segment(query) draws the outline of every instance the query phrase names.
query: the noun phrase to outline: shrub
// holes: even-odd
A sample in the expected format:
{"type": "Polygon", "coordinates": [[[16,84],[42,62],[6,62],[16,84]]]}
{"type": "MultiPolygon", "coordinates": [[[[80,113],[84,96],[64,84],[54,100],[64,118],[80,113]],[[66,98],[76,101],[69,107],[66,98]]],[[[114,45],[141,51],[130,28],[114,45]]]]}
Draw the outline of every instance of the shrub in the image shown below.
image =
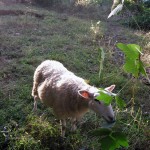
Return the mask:
{"type": "Polygon", "coordinates": [[[134,15],[135,20],[131,19],[129,22],[129,26],[133,28],[139,28],[145,30],[150,30],[150,9],[144,9],[143,11],[139,13],[135,16],[134,15]]]}
{"type": "Polygon", "coordinates": [[[126,0],[125,4],[128,9],[129,9],[133,16],[134,17],[131,17],[127,23],[124,24],[126,24],[135,29],[135,28],[137,29],[146,30],[150,30],[150,23],[149,25],[150,19],[150,7],[149,9],[150,2],[148,1],[144,3],[142,3],[142,2],[138,4],[127,1],[126,0]]]}

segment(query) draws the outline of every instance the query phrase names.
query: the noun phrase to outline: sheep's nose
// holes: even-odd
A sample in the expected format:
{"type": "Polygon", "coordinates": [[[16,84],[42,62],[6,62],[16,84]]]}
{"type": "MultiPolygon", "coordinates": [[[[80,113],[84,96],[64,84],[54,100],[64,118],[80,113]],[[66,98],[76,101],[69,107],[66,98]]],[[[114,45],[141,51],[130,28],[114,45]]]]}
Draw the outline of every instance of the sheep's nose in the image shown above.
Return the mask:
{"type": "Polygon", "coordinates": [[[108,116],[109,120],[110,123],[114,123],[116,121],[115,118],[116,117],[108,116]]]}

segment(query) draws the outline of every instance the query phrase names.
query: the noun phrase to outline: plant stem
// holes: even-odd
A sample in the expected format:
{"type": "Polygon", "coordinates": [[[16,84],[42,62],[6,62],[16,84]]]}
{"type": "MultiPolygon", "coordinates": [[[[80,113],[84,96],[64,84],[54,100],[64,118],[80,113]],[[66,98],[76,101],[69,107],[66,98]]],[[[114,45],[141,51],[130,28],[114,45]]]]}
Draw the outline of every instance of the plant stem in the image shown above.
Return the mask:
{"type": "Polygon", "coordinates": [[[132,92],[131,105],[131,112],[130,112],[132,117],[135,117],[133,116],[134,110],[135,98],[135,83],[132,87],[132,92]]]}
{"type": "Polygon", "coordinates": [[[127,82],[126,83],[122,88],[117,94],[118,95],[127,85],[128,84],[133,80],[133,77],[127,82]]]}

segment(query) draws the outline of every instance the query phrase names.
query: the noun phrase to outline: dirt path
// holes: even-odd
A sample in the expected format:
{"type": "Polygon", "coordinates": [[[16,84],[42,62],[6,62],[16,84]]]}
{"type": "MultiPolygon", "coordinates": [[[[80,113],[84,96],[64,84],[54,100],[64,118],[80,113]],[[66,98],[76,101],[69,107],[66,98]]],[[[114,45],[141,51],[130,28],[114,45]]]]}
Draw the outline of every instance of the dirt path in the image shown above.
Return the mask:
{"type": "Polygon", "coordinates": [[[30,2],[30,0],[0,0],[0,6],[3,5],[12,5],[18,3],[23,3],[30,2]]]}

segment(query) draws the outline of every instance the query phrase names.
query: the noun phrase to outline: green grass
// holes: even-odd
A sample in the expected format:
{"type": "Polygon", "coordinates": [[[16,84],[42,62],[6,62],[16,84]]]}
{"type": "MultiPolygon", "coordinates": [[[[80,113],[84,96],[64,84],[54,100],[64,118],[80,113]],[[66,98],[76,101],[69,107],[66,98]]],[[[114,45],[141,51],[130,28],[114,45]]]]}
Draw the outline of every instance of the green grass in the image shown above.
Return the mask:
{"type": "MultiPolygon", "coordinates": [[[[0,132],[0,148],[4,149],[6,147],[10,150],[14,149],[19,150],[23,149],[28,150],[34,149],[39,150],[57,149],[74,150],[81,148],[86,148],[98,150],[100,146],[96,139],[89,137],[87,132],[97,128],[102,125],[103,120],[97,117],[94,113],[90,112],[85,115],[78,127],[77,132],[71,133],[67,128],[66,139],[60,138],[59,120],[56,120],[51,109],[44,106],[39,102],[37,114],[32,114],[33,104],[33,99],[31,95],[34,71],[39,64],[46,59],[54,59],[60,61],[71,71],[89,81],[90,85],[105,87],[116,83],[116,88],[115,92],[118,92],[125,84],[129,79],[126,74],[121,71],[121,66],[116,64],[111,53],[112,48],[111,45],[106,44],[105,35],[107,28],[105,27],[106,21],[101,23],[97,35],[93,34],[90,28],[91,26],[91,21],[66,14],[61,14],[41,8],[31,6],[17,5],[13,5],[13,7],[9,6],[4,8],[0,5],[0,9],[16,10],[18,9],[34,11],[45,15],[44,19],[40,19],[30,15],[10,16],[0,16],[1,21],[0,23],[2,27],[0,31],[0,57],[2,61],[0,65],[0,117],[0,131],[8,131],[8,142],[6,133],[0,132]],[[97,49],[99,46],[97,40],[100,40],[101,46],[103,46],[106,54],[105,57],[104,68],[100,81],[98,76],[99,68],[98,53],[97,49]],[[44,113],[45,113],[42,118],[40,116],[44,113]]],[[[131,110],[130,106],[127,111],[122,112],[118,110],[118,123],[115,127],[119,126],[128,135],[130,145],[129,149],[136,149],[136,143],[142,141],[142,144],[138,144],[138,148],[145,148],[148,144],[145,131],[143,129],[148,130],[148,123],[147,125],[148,116],[142,116],[142,121],[138,120],[138,126],[133,121],[128,127],[128,125],[133,119],[130,114],[131,110]]],[[[137,86],[136,103],[135,110],[138,110],[141,104],[148,105],[149,89],[144,85],[138,82],[137,86]]],[[[128,103],[132,96],[131,82],[123,91],[121,95],[128,103]]],[[[134,116],[136,119],[136,114],[140,115],[135,111],[134,116]]],[[[125,33],[128,38],[130,33],[125,33]]]]}

